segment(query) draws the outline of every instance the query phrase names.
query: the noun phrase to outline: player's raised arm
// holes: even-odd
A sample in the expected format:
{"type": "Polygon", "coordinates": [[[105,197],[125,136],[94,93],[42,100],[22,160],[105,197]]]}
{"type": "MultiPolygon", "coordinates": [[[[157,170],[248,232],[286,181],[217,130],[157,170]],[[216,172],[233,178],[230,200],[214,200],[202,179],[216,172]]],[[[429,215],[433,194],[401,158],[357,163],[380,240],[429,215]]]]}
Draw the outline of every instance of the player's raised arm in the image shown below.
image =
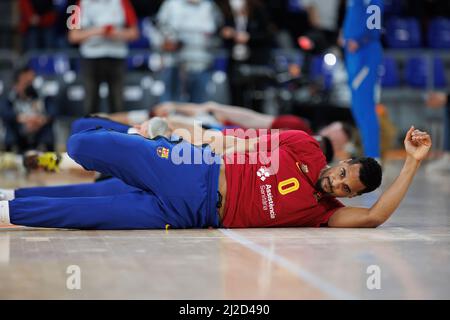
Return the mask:
{"type": "Polygon", "coordinates": [[[264,114],[247,108],[235,106],[219,104],[215,102],[208,102],[201,105],[207,109],[207,111],[212,113],[215,117],[221,121],[228,121],[240,126],[247,128],[270,128],[273,122],[275,117],[271,115],[264,114]]]}
{"type": "Polygon", "coordinates": [[[199,114],[208,112],[208,107],[204,104],[189,103],[171,102],[163,102],[154,107],[152,110],[155,116],[163,117],[167,117],[175,113],[181,114],[187,116],[194,117],[199,114]]]}
{"type": "Polygon", "coordinates": [[[432,144],[431,138],[428,133],[417,130],[412,126],[407,133],[404,142],[405,148],[407,155],[404,165],[399,175],[392,185],[383,193],[379,199],[370,209],[366,208],[343,207],[337,210],[330,219],[328,223],[329,227],[376,227],[384,223],[394,212],[404,197],[419,167],[422,160],[426,158],[432,144]]]}

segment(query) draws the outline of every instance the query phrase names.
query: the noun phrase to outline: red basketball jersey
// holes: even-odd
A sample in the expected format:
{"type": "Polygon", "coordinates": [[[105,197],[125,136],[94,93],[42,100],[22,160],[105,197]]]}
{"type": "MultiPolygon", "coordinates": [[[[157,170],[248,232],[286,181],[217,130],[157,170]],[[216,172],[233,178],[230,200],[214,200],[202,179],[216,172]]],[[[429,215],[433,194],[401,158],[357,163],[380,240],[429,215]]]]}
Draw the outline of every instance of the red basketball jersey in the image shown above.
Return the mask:
{"type": "Polygon", "coordinates": [[[321,171],[327,164],[324,156],[316,140],[304,132],[292,130],[260,137],[258,147],[259,152],[240,154],[235,153],[224,157],[226,174],[227,188],[223,226],[232,228],[245,227],[316,227],[325,226],[332,215],[338,208],[343,207],[342,203],[330,196],[322,196],[314,187],[321,171]],[[238,164],[238,157],[245,158],[245,164],[238,164]],[[278,141],[278,146],[273,148],[272,141],[278,141]],[[259,157],[266,151],[267,157],[259,157]]]}

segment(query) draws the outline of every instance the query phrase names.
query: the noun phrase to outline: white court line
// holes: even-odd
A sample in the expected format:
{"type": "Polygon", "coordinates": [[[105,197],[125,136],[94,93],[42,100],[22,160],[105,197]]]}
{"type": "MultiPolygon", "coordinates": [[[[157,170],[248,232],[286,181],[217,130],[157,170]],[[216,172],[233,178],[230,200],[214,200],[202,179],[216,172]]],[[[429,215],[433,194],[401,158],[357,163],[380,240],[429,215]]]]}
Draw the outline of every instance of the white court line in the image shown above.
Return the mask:
{"type": "Polygon", "coordinates": [[[237,242],[256,253],[270,260],[294,274],[309,284],[317,288],[331,297],[342,300],[356,300],[356,297],[328,283],[312,273],[293,263],[281,256],[276,254],[244,237],[228,229],[219,229],[224,235],[237,242]]]}

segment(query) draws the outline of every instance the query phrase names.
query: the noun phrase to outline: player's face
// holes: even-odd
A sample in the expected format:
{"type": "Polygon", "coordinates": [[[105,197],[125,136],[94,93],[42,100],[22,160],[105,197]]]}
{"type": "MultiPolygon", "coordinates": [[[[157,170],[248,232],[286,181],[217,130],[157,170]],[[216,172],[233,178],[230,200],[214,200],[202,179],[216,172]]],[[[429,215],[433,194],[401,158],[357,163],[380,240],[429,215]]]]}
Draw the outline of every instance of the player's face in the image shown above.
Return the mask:
{"type": "Polygon", "coordinates": [[[365,187],[360,180],[359,177],[360,164],[349,164],[349,161],[341,161],[338,165],[324,170],[320,175],[316,185],[319,190],[335,197],[346,197],[350,198],[355,196],[365,189],[365,187]]]}

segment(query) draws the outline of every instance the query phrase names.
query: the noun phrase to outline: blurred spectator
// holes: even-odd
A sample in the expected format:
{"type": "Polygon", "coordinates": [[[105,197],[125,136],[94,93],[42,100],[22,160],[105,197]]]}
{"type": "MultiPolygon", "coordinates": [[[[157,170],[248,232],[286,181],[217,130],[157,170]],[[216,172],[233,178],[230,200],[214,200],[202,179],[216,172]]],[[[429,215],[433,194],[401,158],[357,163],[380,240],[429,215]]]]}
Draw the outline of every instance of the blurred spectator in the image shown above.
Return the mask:
{"type": "Polygon", "coordinates": [[[365,156],[376,158],[380,158],[380,128],[376,113],[376,102],[375,91],[378,81],[379,70],[382,60],[382,55],[383,51],[380,41],[381,32],[380,28],[375,27],[370,30],[367,26],[368,20],[371,14],[367,10],[368,6],[375,5],[380,9],[380,15],[382,14],[383,4],[382,0],[353,0],[347,2],[347,7],[345,19],[343,27],[343,38],[339,41],[344,47],[349,84],[352,95],[352,113],[360,133],[365,156]]]}
{"type": "Polygon", "coordinates": [[[162,72],[162,79],[165,85],[165,90],[160,101],[186,101],[198,103],[207,101],[207,93],[206,89],[215,55],[213,49],[217,46],[214,41],[222,21],[220,12],[213,1],[205,0],[167,0],[162,5],[157,16],[157,24],[162,36],[159,42],[152,38],[155,44],[159,45],[163,54],[164,68],[162,72]]]}
{"type": "Polygon", "coordinates": [[[32,149],[39,149],[45,151],[54,151],[53,119],[56,114],[56,110],[54,105],[49,98],[43,99],[37,92],[32,85],[35,75],[32,69],[26,67],[16,72],[14,86],[10,93],[6,103],[2,105],[1,112],[1,117],[6,128],[5,145],[6,151],[12,151],[16,148],[18,152],[23,152],[32,149]]]}
{"type": "Polygon", "coordinates": [[[311,29],[306,35],[314,44],[317,48],[319,52],[328,48],[336,44],[338,33],[338,21],[340,0],[300,0],[307,13],[311,29]]]}
{"type": "Polygon", "coordinates": [[[442,158],[431,163],[427,167],[427,172],[432,173],[436,173],[441,174],[443,173],[450,174],[450,95],[446,93],[438,92],[432,92],[428,95],[426,103],[428,107],[433,108],[438,108],[445,107],[444,126],[444,154],[442,158]]]}
{"type": "Polygon", "coordinates": [[[253,87],[253,82],[251,78],[242,74],[241,67],[248,65],[268,65],[270,57],[270,51],[272,43],[271,33],[269,27],[271,22],[263,5],[258,0],[218,0],[218,4],[222,11],[226,22],[220,32],[221,36],[224,40],[226,49],[228,50],[229,58],[228,74],[230,80],[232,103],[234,105],[250,107],[249,102],[244,97],[249,86],[253,87]]]}
{"type": "Polygon", "coordinates": [[[123,110],[123,94],[126,60],[128,53],[127,43],[137,39],[139,35],[135,11],[128,0],[80,0],[81,9],[80,28],[69,31],[69,41],[80,45],[80,52],[82,57],[81,66],[86,93],[85,102],[85,112],[90,113],[99,112],[99,87],[102,82],[107,82],[109,91],[108,99],[110,112],[117,112],[123,110]]]}
{"type": "Polygon", "coordinates": [[[21,16],[19,30],[24,36],[24,50],[43,49],[54,48],[54,29],[57,18],[57,14],[52,0],[19,0],[19,8],[21,16]]]}
{"type": "Polygon", "coordinates": [[[265,5],[275,28],[274,38],[278,45],[283,48],[291,48],[297,46],[297,38],[305,34],[305,32],[310,28],[307,13],[303,9],[300,2],[302,0],[264,0],[265,5]],[[285,40],[286,31],[289,39],[285,40]]]}

